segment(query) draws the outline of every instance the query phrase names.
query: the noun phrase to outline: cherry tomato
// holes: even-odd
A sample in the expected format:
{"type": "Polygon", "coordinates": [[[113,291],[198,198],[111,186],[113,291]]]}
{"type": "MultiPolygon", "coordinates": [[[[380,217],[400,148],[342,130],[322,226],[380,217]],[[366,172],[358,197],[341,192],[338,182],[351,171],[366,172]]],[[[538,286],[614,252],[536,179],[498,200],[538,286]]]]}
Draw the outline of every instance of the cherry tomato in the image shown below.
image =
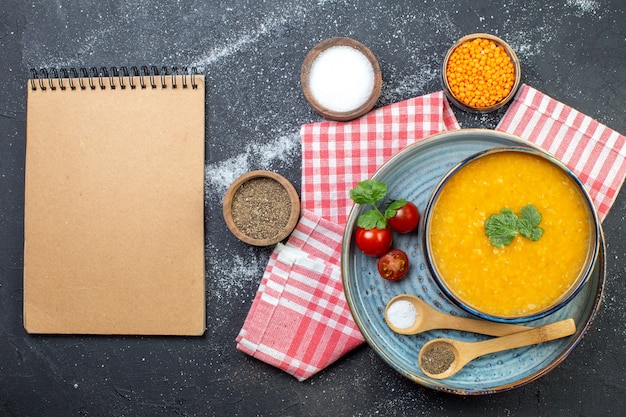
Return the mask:
{"type": "Polygon", "coordinates": [[[418,209],[415,204],[411,202],[408,202],[397,210],[395,216],[388,219],[388,225],[397,232],[402,233],[407,233],[413,231],[417,226],[420,219],[420,215],[418,209]]]}
{"type": "Polygon", "coordinates": [[[379,229],[380,228],[366,229],[358,226],[355,233],[355,242],[358,248],[366,255],[378,257],[386,253],[392,245],[392,233],[389,228],[379,229]]]}
{"type": "Polygon", "coordinates": [[[392,249],[392,250],[380,257],[377,264],[379,274],[385,279],[392,281],[397,281],[405,277],[408,272],[409,266],[409,261],[406,253],[398,249],[392,249]]]}

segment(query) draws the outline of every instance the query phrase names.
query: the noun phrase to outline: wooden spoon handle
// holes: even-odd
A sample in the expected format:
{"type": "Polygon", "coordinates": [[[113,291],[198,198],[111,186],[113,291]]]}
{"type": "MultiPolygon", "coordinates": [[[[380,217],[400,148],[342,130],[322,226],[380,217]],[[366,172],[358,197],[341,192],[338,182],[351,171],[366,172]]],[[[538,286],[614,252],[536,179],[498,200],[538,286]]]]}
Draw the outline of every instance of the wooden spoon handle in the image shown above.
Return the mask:
{"type": "Polygon", "coordinates": [[[576,332],[576,326],[573,319],[569,318],[564,320],[510,335],[492,339],[486,341],[475,343],[464,343],[465,352],[464,356],[467,361],[477,357],[492,353],[545,342],[572,335],[576,332]]]}
{"type": "Polygon", "coordinates": [[[445,317],[438,317],[439,326],[432,328],[444,328],[481,334],[495,336],[504,336],[529,330],[533,328],[527,326],[493,322],[483,320],[445,315],[445,317]]]}

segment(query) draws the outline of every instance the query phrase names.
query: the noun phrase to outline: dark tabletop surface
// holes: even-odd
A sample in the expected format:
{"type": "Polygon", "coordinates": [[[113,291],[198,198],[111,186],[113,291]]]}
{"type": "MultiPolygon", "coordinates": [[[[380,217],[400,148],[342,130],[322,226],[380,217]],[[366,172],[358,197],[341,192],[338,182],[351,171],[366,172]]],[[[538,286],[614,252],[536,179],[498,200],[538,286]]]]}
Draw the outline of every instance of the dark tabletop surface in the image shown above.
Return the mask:
{"type": "MultiPolygon", "coordinates": [[[[609,416],[626,414],[625,354],[626,243],[623,237],[626,212],[626,191],[622,191],[604,223],[608,263],[606,288],[602,308],[588,335],[563,363],[540,380],[506,393],[474,397],[454,396],[426,389],[405,379],[389,367],[365,344],[304,383],[235,349],[235,339],[250,306],[272,248],[251,247],[233,238],[221,217],[221,199],[230,182],[240,174],[257,168],[280,172],[300,188],[300,124],[322,120],[309,108],[300,91],[299,68],[308,50],[324,38],[348,35],[366,44],[378,58],[383,72],[383,90],[377,107],[439,90],[440,64],[445,51],[458,37],[477,31],[493,33],[509,41],[521,60],[524,82],[589,115],[621,133],[626,133],[626,1],[614,0],[503,1],[499,0],[307,1],[286,2],[272,0],[103,2],[2,0],[0,11],[0,416],[378,416],[405,415],[434,416],[609,416]],[[206,76],[206,274],[207,332],[200,338],[57,336],[30,336],[22,328],[23,223],[26,85],[30,68],[142,65],[197,66],[206,76]]],[[[456,111],[462,127],[494,128],[503,113],[477,115],[456,111]]]]}

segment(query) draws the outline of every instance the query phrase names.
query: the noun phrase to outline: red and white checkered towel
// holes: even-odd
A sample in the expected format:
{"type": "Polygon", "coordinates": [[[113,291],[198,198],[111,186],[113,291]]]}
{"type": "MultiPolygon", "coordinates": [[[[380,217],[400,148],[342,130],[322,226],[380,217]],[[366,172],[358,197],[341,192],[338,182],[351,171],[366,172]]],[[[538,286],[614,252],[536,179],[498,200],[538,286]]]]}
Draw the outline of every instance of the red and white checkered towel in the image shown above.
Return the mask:
{"type": "Polygon", "coordinates": [[[370,177],[391,156],[408,145],[418,140],[443,131],[461,128],[442,92],[437,92],[380,108],[357,120],[347,123],[325,122],[303,125],[301,129],[302,149],[302,186],[301,197],[303,210],[311,211],[337,224],[345,225],[353,204],[348,192],[359,182],[370,177]]]}
{"type": "MultiPolygon", "coordinates": [[[[288,372],[300,380],[304,380],[330,364],[364,341],[350,314],[343,292],[339,265],[343,228],[352,205],[348,192],[359,181],[370,177],[378,167],[392,155],[410,143],[435,133],[460,128],[442,92],[438,92],[381,108],[353,122],[321,122],[302,126],[302,219],[285,245],[277,245],[271,257],[247,318],[237,338],[238,349],[288,372]]],[[[536,143],[559,157],[578,175],[588,188],[603,220],[614,201],[626,175],[626,138],[591,119],[528,86],[523,85],[497,129],[518,135],[536,143]]]]}
{"type": "Polygon", "coordinates": [[[626,175],[626,138],[597,121],[527,85],[522,85],[514,101],[496,129],[510,133],[530,140],[549,152],[569,167],[585,185],[593,201],[601,220],[604,219],[616,198],[626,175]]]}
{"type": "Polygon", "coordinates": [[[344,296],[338,255],[341,249],[343,227],[323,219],[311,212],[304,211],[300,221],[286,245],[278,244],[273,251],[250,311],[238,338],[238,349],[288,372],[300,380],[306,379],[365,341],[353,320],[344,296]]]}
{"type": "Polygon", "coordinates": [[[301,129],[302,147],[302,218],[286,244],[277,246],[272,254],[249,313],[237,338],[238,349],[288,372],[300,380],[307,379],[365,341],[353,320],[344,296],[340,268],[340,254],[344,226],[353,204],[348,193],[359,181],[369,178],[380,165],[399,150],[417,140],[447,130],[460,128],[442,91],[376,109],[359,119],[348,122],[322,122],[304,125],[301,129]]]}

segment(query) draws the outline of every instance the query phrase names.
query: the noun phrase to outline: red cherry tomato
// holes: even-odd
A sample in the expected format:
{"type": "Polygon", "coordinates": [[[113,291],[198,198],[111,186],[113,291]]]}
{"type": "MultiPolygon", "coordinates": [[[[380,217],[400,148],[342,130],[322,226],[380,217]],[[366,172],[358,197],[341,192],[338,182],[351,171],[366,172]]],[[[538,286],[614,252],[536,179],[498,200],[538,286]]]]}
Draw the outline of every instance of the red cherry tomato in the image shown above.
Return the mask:
{"type": "Polygon", "coordinates": [[[393,249],[379,258],[377,265],[379,273],[384,279],[392,281],[397,281],[403,278],[407,275],[409,267],[409,261],[406,253],[398,249],[393,249]]]}
{"type": "Polygon", "coordinates": [[[408,202],[397,210],[395,216],[388,219],[388,225],[397,232],[402,233],[407,233],[413,231],[417,226],[420,219],[420,215],[418,209],[415,204],[411,202],[408,202]]]}
{"type": "Polygon", "coordinates": [[[355,233],[355,242],[358,248],[366,255],[378,257],[386,253],[392,245],[392,231],[388,228],[382,229],[374,228],[369,230],[358,226],[355,233]]]}

